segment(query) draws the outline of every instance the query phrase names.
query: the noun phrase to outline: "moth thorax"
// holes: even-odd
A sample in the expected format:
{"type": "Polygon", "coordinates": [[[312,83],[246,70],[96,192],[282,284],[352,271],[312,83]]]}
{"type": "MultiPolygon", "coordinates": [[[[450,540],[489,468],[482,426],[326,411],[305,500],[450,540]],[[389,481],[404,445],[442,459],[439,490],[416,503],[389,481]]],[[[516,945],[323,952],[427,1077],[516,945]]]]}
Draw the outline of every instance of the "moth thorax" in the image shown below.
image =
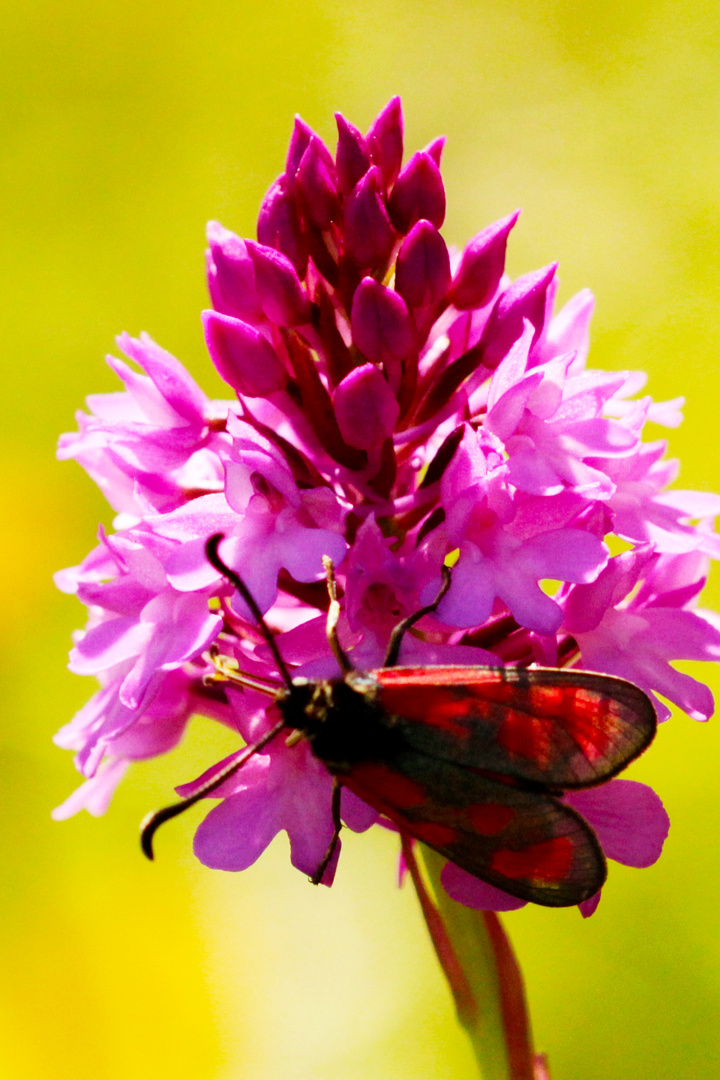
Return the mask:
{"type": "Polygon", "coordinates": [[[301,732],[310,739],[314,738],[325,723],[332,708],[332,684],[328,681],[315,681],[296,677],[291,687],[278,695],[276,703],[280,710],[287,726],[301,732]]]}
{"type": "Polygon", "coordinates": [[[380,724],[370,685],[365,686],[365,679],[354,674],[347,679],[313,681],[298,679],[293,682],[293,687],[278,699],[278,704],[287,725],[304,733],[310,742],[314,754],[333,772],[343,772],[359,761],[384,758],[390,750],[388,729],[380,724]]]}

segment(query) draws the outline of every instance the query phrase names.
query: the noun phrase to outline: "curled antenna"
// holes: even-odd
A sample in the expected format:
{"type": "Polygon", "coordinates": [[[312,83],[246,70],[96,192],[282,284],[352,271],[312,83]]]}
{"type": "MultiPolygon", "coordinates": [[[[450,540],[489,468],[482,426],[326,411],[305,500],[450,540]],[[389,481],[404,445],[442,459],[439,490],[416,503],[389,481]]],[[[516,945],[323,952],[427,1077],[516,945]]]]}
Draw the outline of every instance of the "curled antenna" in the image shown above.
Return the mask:
{"type": "Polygon", "coordinates": [[[251,612],[261,633],[269,647],[277,665],[279,671],[288,689],[292,689],[292,677],[280,653],[274,636],[267,625],[260,609],[251,593],[238,574],[225,564],[219,554],[218,548],[225,535],[219,532],[208,539],[205,546],[207,559],[240,593],[251,612]]]}
{"type": "MultiPolygon", "coordinates": [[[[210,794],[241,768],[254,755],[264,748],[286,726],[284,718],[278,722],[255,743],[242,749],[214,776],[188,797],[149,814],[141,824],[140,835],[142,851],[151,861],[154,857],[153,838],[160,825],[184,812],[201,799],[210,794]]],[[[278,648],[275,638],[266,623],[260,608],[249,590],[238,574],[226,565],[219,555],[218,548],[225,535],[220,533],[210,537],[206,543],[205,549],[208,560],[240,593],[251,612],[263,637],[268,645],[287,688],[292,689],[292,678],[278,648]]],[[[274,696],[278,692],[269,685],[234,670],[231,666],[220,661],[218,655],[211,650],[207,657],[216,667],[222,679],[274,696]]]]}
{"type": "Polygon", "coordinates": [[[285,721],[281,720],[256,742],[250,746],[245,748],[217,774],[189,797],[147,815],[141,824],[140,837],[142,850],[149,860],[154,860],[153,843],[154,834],[163,823],[179,815],[216,789],[237,771],[255,754],[264,748],[285,727],[285,721]]]}

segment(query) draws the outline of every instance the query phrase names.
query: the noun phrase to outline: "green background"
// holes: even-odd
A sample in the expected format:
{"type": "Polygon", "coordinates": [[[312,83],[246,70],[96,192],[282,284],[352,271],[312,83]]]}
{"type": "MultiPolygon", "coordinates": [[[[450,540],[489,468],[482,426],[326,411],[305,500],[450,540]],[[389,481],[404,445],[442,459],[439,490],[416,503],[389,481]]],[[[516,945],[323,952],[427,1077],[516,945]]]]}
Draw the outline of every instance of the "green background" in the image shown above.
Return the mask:
{"type": "MultiPolygon", "coordinates": [[[[213,217],[243,235],[253,235],[258,202],[281,165],[296,110],[334,145],[334,109],[364,128],[392,93],[403,94],[410,151],[443,131],[449,137],[444,172],[450,202],[444,236],[457,244],[518,205],[525,209],[511,242],[509,269],[515,275],[560,259],[563,299],[587,284],[597,292],[592,365],[648,370],[656,399],[687,394],[686,423],[670,436],[672,452],[683,458],[682,487],[718,489],[717,354],[720,62],[717,4],[626,0],[598,4],[519,0],[375,0],[248,3],[241,0],[56,0],[22,5],[5,1],[0,25],[2,385],[2,686],[0,1076],[5,1080],[197,1080],[368,1080],[451,1080],[472,1075],[470,1059],[409,890],[396,890],[394,839],[383,834],[347,838],[336,887],[314,890],[289,864],[284,836],[249,872],[236,876],[206,871],[191,858],[192,814],[166,830],[155,866],[140,858],[135,834],[139,819],[224,750],[211,724],[197,721],[187,745],[165,760],[133,768],[107,817],[52,824],[48,813],[77,784],[70,755],[51,746],[50,735],[87,699],[93,687],[64,669],[70,631],[82,623],[79,605],[51,589],[51,571],[80,561],[110,513],[77,465],[53,461],[54,444],[86,394],[116,388],[102,358],[119,330],[146,331],[181,358],[212,393],[218,388],[202,345],[204,222],[213,217]]],[[[664,727],[653,750],[631,773],[657,787],[674,824],[662,861],[647,872],[615,867],[598,915],[585,923],[575,911],[525,910],[505,918],[525,970],[538,1046],[549,1051],[554,1080],[709,1077],[720,1073],[720,1000],[718,728],[677,717],[664,727]]],[[[707,602],[720,607],[720,589],[711,581],[707,602]]]]}

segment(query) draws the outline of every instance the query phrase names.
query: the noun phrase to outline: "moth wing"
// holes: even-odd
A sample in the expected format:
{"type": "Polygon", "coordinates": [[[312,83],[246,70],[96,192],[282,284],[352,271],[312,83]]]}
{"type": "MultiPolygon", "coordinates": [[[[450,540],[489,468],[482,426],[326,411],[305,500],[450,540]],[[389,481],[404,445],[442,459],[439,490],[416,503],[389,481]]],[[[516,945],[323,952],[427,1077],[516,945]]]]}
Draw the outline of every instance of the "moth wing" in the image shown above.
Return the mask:
{"type": "Polygon", "coordinates": [[[474,876],[525,901],[552,907],[576,905],[592,896],[601,888],[607,872],[604,857],[594,833],[578,814],[545,791],[535,791],[494,780],[453,763],[435,759],[407,747],[390,762],[361,762],[340,778],[347,787],[395,823],[401,831],[410,834],[474,876]]]}
{"type": "Polygon", "coordinates": [[[656,731],[656,714],[648,695],[631,683],[616,677],[571,669],[449,666],[420,668],[398,667],[379,669],[370,674],[376,687],[375,700],[382,713],[389,714],[409,745],[432,757],[557,789],[583,788],[603,782],[620,772],[650,744],[656,731]]]}

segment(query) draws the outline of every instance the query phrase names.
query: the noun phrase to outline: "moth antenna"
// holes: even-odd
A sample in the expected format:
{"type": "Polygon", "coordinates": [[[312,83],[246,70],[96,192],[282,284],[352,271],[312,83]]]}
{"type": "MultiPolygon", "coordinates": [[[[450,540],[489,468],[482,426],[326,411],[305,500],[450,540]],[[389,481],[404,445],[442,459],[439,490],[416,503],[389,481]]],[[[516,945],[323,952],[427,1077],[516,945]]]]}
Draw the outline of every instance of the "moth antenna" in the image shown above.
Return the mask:
{"type": "Polygon", "coordinates": [[[397,665],[401,644],[405,633],[424,616],[435,611],[446,594],[451,584],[451,569],[443,564],[441,569],[442,579],[442,585],[436,597],[432,603],[420,609],[397,624],[391,634],[383,667],[391,667],[397,665]]]}
{"type": "Polygon", "coordinates": [[[329,645],[342,671],[346,674],[353,670],[353,666],[340,644],[337,631],[337,626],[340,614],[340,606],[337,596],[337,584],[334,571],[334,565],[332,560],[329,556],[324,555],[322,559],[326,574],[328,592],[330,599],[326,625],[326,632],[329,645]]]}
{"type": "Polygon", "coordinates": [[[236,772],[254,755],[264,748],[286,726],[283,718],[255,743],[239,752],[235,760],[230,762],[215,776],[189,797],[151,813],[142,822],[140,828],[141,849],[150,861],[154,860],[153,843],[154,834],[161,825],[182,813],[218,787],[236,772]]]}
{"type": "Polygon", "coordinates": [[[211,673],[205,674],[202,679],[203,686],[210,687],[217,683],[222,684],[229,683],[241,689],[251,689],[274,698],[277,697],[279,687],[277,681],[246,673],[241,670],[236,659],[222,654],[217,645],[213,644],[201,657],[216,669],[211,673]]]}
{"type": "Polygon", "coordinates": [[[238,574],[225,564],[221,558],[218,550],[220,542],[224,539],[224,534],[218,533],[208,539],[205,546],[206,556],[213,567],[219,571],[239,592],[252,613],[258,627],[270,649],[279,671],[288,689],[292,689],[292,677],[280,653],[274,636],[270,630],[257,603],[249,590],[238,574]]]}

